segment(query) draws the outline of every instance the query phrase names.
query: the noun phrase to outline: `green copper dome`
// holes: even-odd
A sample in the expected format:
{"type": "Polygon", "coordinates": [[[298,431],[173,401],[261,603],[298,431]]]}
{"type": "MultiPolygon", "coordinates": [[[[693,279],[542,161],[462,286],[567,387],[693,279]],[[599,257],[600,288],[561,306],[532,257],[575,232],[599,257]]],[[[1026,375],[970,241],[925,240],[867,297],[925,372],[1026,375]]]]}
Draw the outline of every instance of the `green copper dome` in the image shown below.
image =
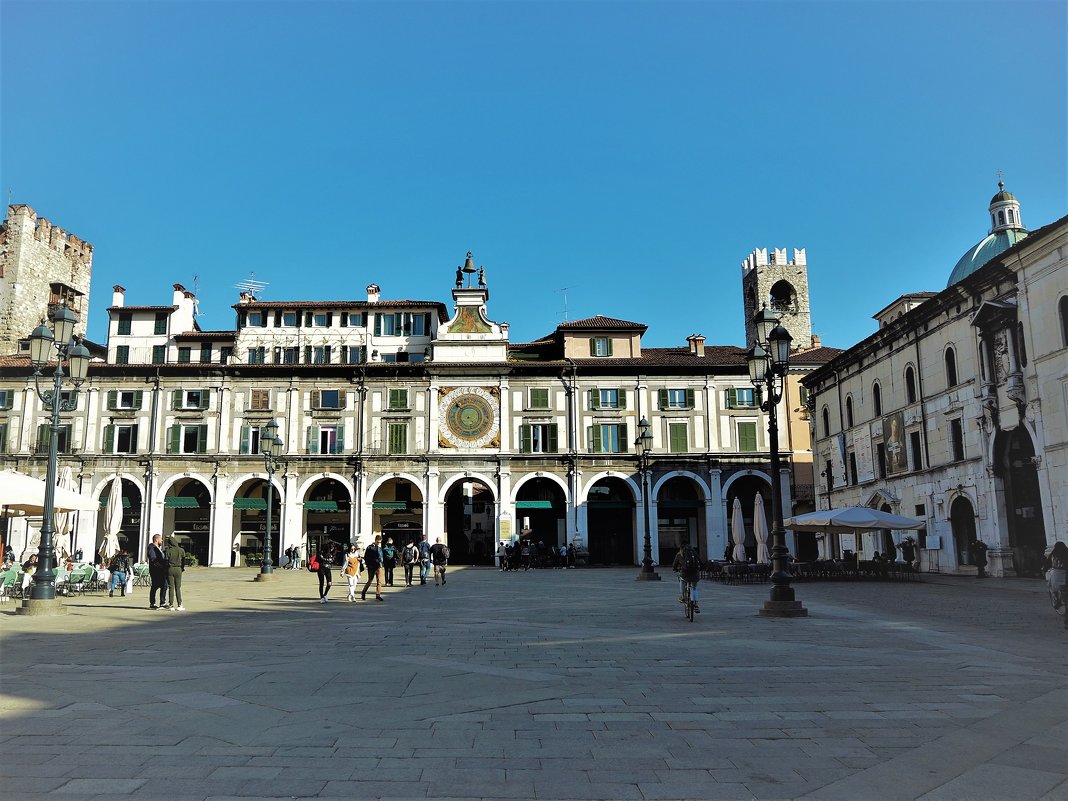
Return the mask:
{"type": "MultiPolygon", "coordinates": [[[[947,287],[957,283],[975,272],[990,260],[1004,252],[1027,236],[1027,229],[1017,228],[1008,228],[990,234],[966,252],[957,263],[950,276],[947,287]]],[[[998,193],[1007,195],[1010,193],[998,193]]]]}
{"type": "Polygon", "coordinates": [[[1013,194],[1002,189],[991,198],[990,205],[992,205],[1003,202],[1018,202],[1013,194]]]}

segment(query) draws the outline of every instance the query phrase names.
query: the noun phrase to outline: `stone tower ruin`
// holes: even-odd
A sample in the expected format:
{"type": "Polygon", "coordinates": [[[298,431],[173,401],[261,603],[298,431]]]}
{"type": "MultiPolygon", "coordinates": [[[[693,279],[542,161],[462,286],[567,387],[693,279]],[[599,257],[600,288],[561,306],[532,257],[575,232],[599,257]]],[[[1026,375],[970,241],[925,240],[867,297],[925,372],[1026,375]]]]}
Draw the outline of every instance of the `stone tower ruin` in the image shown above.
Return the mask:
{"type": "Polygon", "coordinates": [[[786,249],[771,249],[770,258],[768,248],[754,250],[742,263],[742,283],[745,317],[746,347],[751,347],[755,340],[753,316],[765,306],[777,316],[793,338],[793,348],[808,348],[812,342],[812,338],[806,253],[805,249],[793,249],[793,259],[788,260],[786,249]]]}

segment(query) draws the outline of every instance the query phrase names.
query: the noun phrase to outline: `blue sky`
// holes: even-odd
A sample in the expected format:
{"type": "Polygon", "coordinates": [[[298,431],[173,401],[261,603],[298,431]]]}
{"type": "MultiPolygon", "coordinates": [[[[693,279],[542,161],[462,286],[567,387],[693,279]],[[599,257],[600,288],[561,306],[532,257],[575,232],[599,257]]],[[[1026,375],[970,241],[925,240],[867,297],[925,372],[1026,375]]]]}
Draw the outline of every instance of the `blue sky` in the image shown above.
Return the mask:
{"type": "Polygon", "coordinates": [[[0,185],[6,202],[22,202],[96,246],[89,337],[103,342],[112,284],[122,283],[132,304],[169,304],[172,282],[198,287],[204,329],[232,327],[236,284],[251,275],[268,283],[263,299],[361,299],[368,282],[381,284],[384,297],[449,301],[454,274],[469,249],[488,274],[491,318],[511,323],[512,341],[528,341],[551,331],[564,317],[565,286],[569,320],[599,314],[648,323],[647,346],[681,346],[694,331],[716,344],[743,344],[740,261],[755,247],[807,247],[814,330],[830,345],[846,347],[874,330],[871,315],[903,292],[942,289],[958,257],[987,231],[986,203],[996,190],[997,169],[1021,202],[1024,224],[1034,229],[1068,212],[1066,10],[1064,2],[431,2],[4,2],[0,6],[0,185]]]}

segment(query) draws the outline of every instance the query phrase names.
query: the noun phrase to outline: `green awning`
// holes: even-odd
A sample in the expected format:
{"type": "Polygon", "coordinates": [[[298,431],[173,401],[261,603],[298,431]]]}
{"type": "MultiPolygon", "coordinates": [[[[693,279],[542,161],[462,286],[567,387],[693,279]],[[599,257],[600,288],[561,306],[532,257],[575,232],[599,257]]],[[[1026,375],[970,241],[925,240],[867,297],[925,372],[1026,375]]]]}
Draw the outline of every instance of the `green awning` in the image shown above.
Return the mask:
{"type": "MultiPolygon", "coordinates": [[[[101,497],[100,504],[101,508],[106,507],[109,499],[109,495],[105,495],[101,497]]],[[[124,496],[122,499],[122,506],[126,509],[130,508],[131,504],[129,498],[124,496]]]]}
{"type": "Polygon", "coordinates": [[[174,496],[170,496],[165,499],[164,507],[169,508],[201,508],[198,501],[195,497],[174,496]]]}
{"type": "Polygon", "coordinates": [[[382,509],[405,510],[409,509],[409,502],[403,501],[393,501],[391,502],[373,502],[372,507],[374,509],[382,509]]]}
{"type": "Polygon", "coordinates": [[[595,501],[591,500],[587,502],[588,506],[598,509],[630,509],[635,507],[635,504],[625,501],[595,501]]]}
{"type": "Polygon", "coordinates": [[[305,501],[303,505],[307,511],[337,511],[338,509],[337,501],[327,500],[321,500],[319,501],[305,501]]]}
{"type": "Polygon", "coordinates": [[[233,503],[234,509],[266,510],[267,506],[266,500],[262,498],[235,498],[233,503]]]}
{"type": "Polygon", "coordinates": [[[531,500],[527,501],[519,501],[515,504],[517,509],[549,509],[553,508],[552,502],[543,500],[531,500]]]}

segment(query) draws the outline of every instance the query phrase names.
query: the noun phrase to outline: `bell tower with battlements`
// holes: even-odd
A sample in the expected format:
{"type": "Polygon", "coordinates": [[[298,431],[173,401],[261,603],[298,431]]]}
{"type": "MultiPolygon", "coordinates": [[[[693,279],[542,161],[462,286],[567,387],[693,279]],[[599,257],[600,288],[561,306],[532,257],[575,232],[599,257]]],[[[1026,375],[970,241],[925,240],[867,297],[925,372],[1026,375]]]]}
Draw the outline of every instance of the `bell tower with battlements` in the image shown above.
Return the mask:
{"type": "Polygon", "coordinates": [[[87,323],[93,246],[41,217],[27,204],[8,205],[8,217],[0,226],[0,355],[13,355],[19,353],[19,341],[27,338],[45,316],[56,292],[69,300],[80,318],[74,333],[84,336],[87,323]]]}
{"type": "Polygon", "coordinates": [[[745,346],[751,347],[755,339],[755,330],[752,321],[757,312],[765,306],[775,314],[792,336],[794,349],[812,347],[812,337],[806,252],[804,248],[794,249],[792,259],[788,259],[786,249],[777,249],[757,248],[742,261],[742,284],[745,319],[745,346]]]}

